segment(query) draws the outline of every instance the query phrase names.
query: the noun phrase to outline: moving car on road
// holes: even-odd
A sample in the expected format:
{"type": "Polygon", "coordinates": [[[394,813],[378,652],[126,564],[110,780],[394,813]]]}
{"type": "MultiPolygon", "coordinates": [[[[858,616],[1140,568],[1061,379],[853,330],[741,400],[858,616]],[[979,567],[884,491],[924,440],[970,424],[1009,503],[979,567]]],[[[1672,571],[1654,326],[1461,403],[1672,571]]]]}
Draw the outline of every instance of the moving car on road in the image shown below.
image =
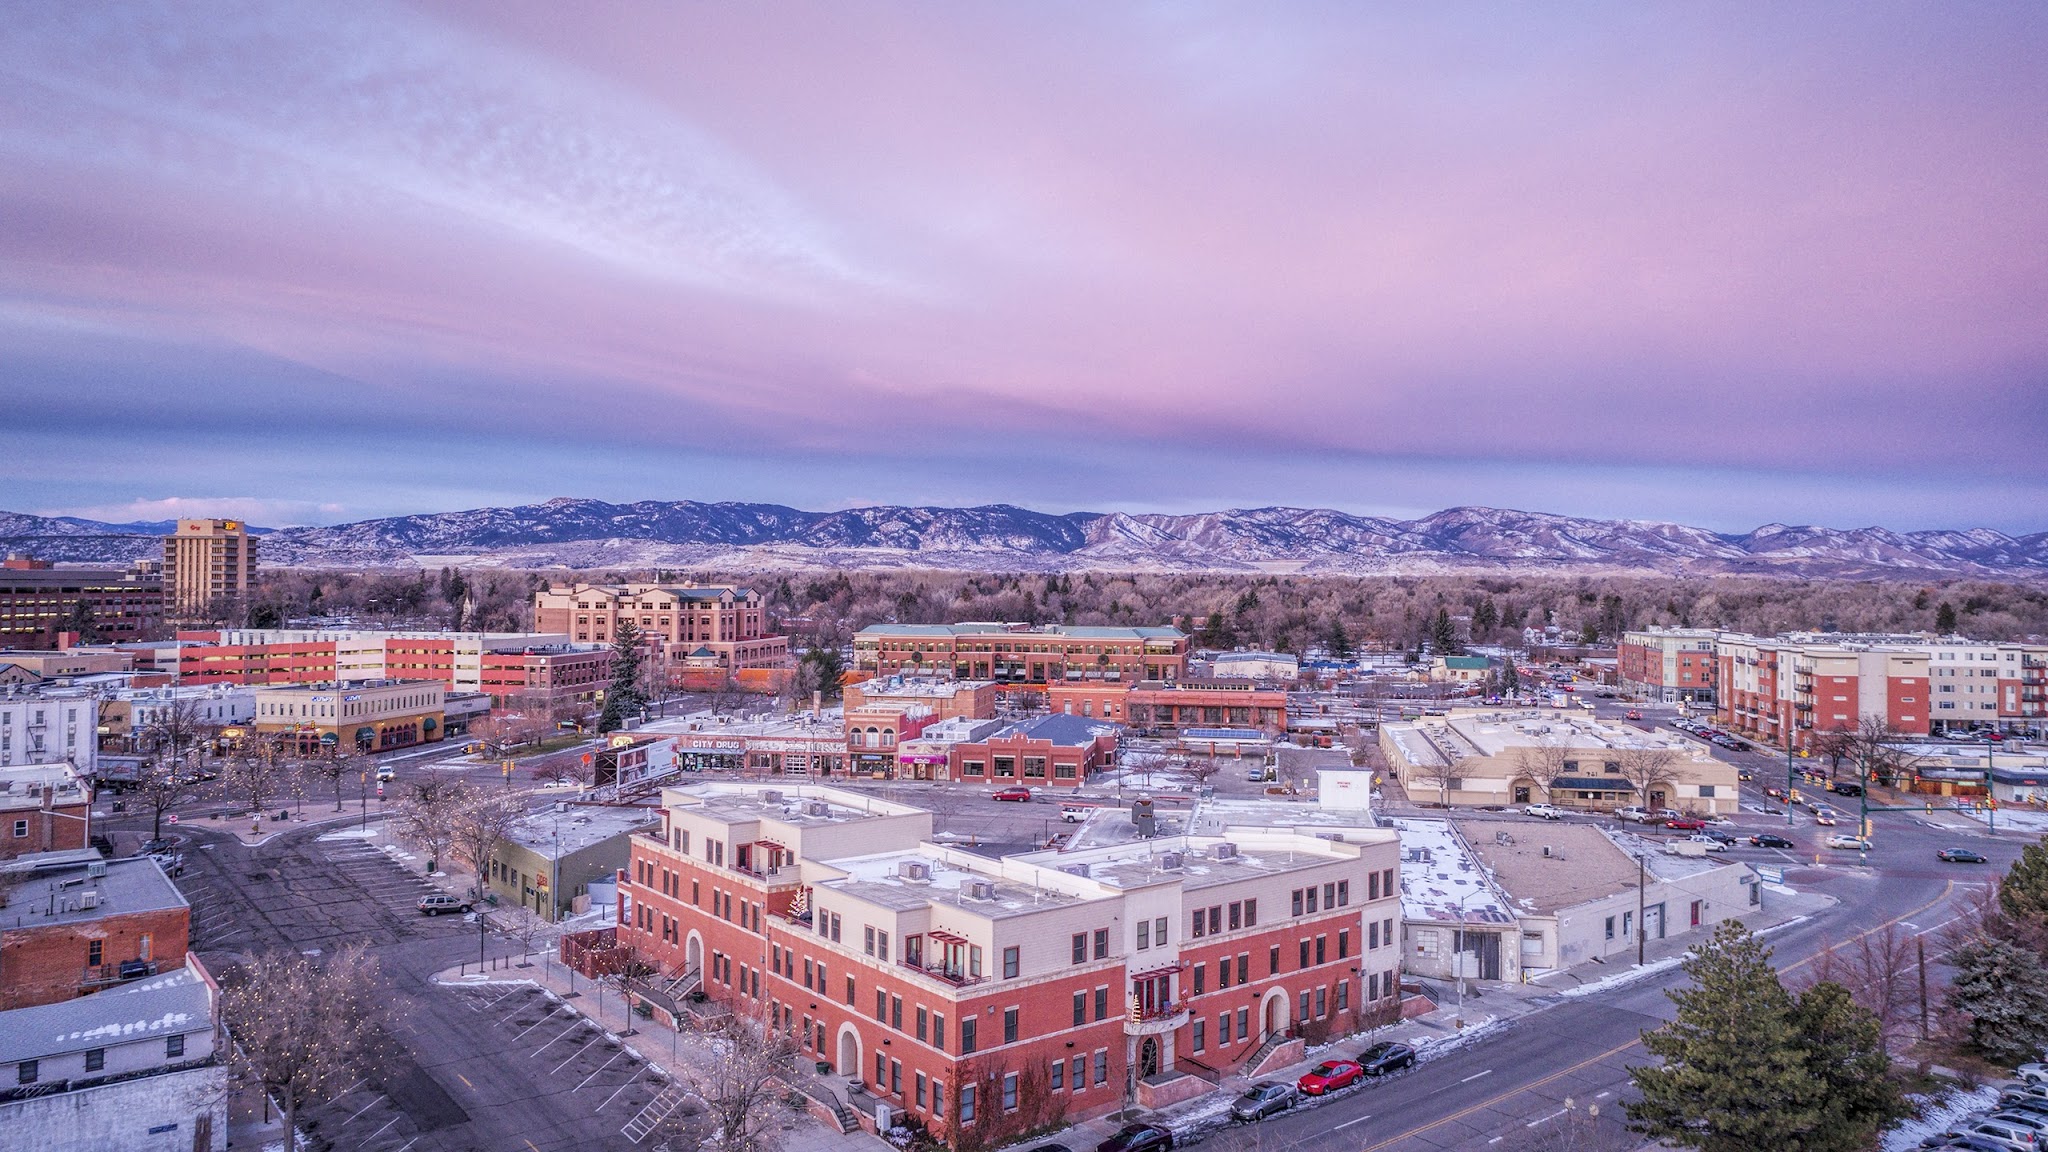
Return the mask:
{"type": "Polygon", "coordinates": [[[1347,1087],[1357,1082],[1365,1074],[1362,1067],[1358,1062],[1347,1060],[1326,1060],[1301,1076],[1297,1084],[1299,1091],[1306,1095],[1320,1095],[1347,1087]]]}
{"type": "Polygon", "coordinates": [[[1696,817],[1682,816],[1665,820],[1664,825],[1667,829],[1677,831],[1700,831],[1706,827],[1706,822],[1696,817]]]}
{"type": "Polygon", "coordinates": [[[999,801],[1030,802],[1033,798],[1031,788],[1019,786],[1001,789],[993,793],[991,799],[999,801]]]}
{"type": "Polygon", "coordinates": [[[1393,1042],[1384,1042],[1373,1045],[1359,1054],[1359,1062],[1367,1076],[1378,1076],[1412,1065],[1417,1054],[1410,1045],[1393,1042]]]}
{"type": "Polygon", "coordinates": [[[1988,857],[1972,850],[1960,848],[1946,848],[1937,852],[1937,858],[1943,862],[1956,863],[1982,864],[1988,862],[1988,857]]]}
{"type": "Polygon", "coordinates": [[[1283,1083],[1267,1081],[1253,1084],[1232,1103],[1230,1110],[1233,1118],[1243,1122],[1252,1122],[1288,1109],[1296,1102],[1298,1095],[1294,1087],[1283,1083]]]}
{"type": "Polygon", "coordinates": [[[1770,833],[1759,833],[1748,837],[1752,846],[1769,848],[1788,849],[1795,847],[1794,843],[1786,837],[1770,833]]]}
{"type": "Polygon", "coordinates": [[[1831,849],[1863,851],[1869,851],[1872,846],[1868,840],[1862,837],[1846,834],[1837,834],[1828,836],[1825,842],[1826,846],[1831,849]]]}

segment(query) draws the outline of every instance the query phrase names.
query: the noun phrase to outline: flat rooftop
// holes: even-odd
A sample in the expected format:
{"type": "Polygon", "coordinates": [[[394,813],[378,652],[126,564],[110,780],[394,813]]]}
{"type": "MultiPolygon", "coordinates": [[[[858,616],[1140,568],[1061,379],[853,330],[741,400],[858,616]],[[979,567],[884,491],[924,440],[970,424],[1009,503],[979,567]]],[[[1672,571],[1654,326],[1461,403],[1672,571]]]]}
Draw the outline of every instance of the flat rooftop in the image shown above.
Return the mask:
{"type": "Polygon", "coordinates": [[[104,861],[105,875],[96,877],[89,875],[95,865],[89,863],[27,872],[12,870],[19,879],[0,911],[0,927],[13,928],[85,923],[110,916],[190,907],[156,862],[146,857],[104,861]],[[88,893],[95,906],[85,908],[88,893]]]}
{"type": "Polygon", "coordinates": [[[916,849],[829,860],[825,865],[849,873],[844,879],[827,881],[822,885],[886,908],[905,911],[933,904],[956,907],[993,919],[1049,907],[1079,903],[1082,898],[1054,883],[1032,883],[1002,876],[997,861],[986,861],[987,869],[963,867],[961,856],[932,845],[923,845],[916,849]],[[967,883],[975,879],[993,883],[993,899],[970,899],[965,893],[967,883]],[[908,879],[899,874],[899,865],[910,861],[925,864],[930,879],[908,879]]]}
{"type": "Polygon", "coordinates": [[[1281,875],[1308,867],[1354,859],[1317,837],[1279,829],[1221,837],[1174,835],[1051,855],[1035,852],[1020,859],[1064,868],[1085,865],[1088,879],[1112,888],[1127,891],[1178,880],[1184,889],[1192,891],[1261,876],[1281,875]],[[1214,850],[1221,844],[1235,845],[1235,854],[1219,857],[1214,850]],[[1180,856],[1180,868],[1167,867],[1169,855],[1180,856]]]}
{"type": "Polygon", "coordinates": [[[1404,918],[1416,920],[1510,925],[1516,920],[1481,865],[1470,856],[1449,821],[1403,818],[1390,820],[1400,834],[1403,858],[1400,874],[1404,918]]]}
{"type": "Polygon", "coordinates": [[[927,810],[854,791],[816,785],[713,781],[663,789],[662,804],[731,824],[770,819],[794,827],[826,826],[879,817],[917,814],[927,810]]]}
{"type": "Polygon", "coordinates": [[[524,816],[508,829],[506,838],[546,859],[556,859],[574,854],[610,840],[659,823],[660,815],[657,809],[644,806],[572,805],[562,812],[547,809],[524,816]]]}
{"type": "Polygon", "coordinates": [[[1547,821],[1539,824],[1458,821],[1458,826],[1478,859],[1519,911],[1544,915],[1636,886],[1638,864],[1598,827],[1586,824],[1547,821]]]}
{"type": "Polygon", "coordinates": [[[892,678],[871,679],[857,686],[862,693],[869,697],[897,697],[950,699],[958,692],[976,690],[994,685],[995,681],[981,680],[945,680],[927,677],[915,678],[892,678]]]}

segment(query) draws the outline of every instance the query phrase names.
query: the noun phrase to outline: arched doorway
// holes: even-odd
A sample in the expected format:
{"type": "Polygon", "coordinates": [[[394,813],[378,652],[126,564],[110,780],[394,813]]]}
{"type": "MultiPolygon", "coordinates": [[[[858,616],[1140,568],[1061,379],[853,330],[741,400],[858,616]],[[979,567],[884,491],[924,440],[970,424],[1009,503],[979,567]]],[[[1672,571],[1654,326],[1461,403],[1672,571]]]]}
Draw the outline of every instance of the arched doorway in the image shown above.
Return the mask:
{"type": "Polygon", "coordinates": [[[1156,1037],[1146,1037],[1140,1045],[1138,1074],[1140,1078],[1155,1076],[1160,1072],[1160,1047],[1156,1037]]]}
{"type": "Polygon", "coordinates": [[[685,971],[696,970],[701,971],[702,963],[702,938],[696,931],[692,931],[687,935],[686,944],[685,971]]]}
{"type": "Polygon", "coordinates": [[[1260,1010],[1262,1034],[1266,1036],[1286,1034],[1289,1019],[1287,994],[1284,988],[1269,989],[1262,1001],[1260,1010]]]}
{"type": "Polygon", "coordinates": [[[838,1075],[849,1077],[857,1077],[861,1075],[861,1047],[857,1030],[850,1024],[843,1024],[838,1039],[838,1057],[836,1068],[838,1075]]]}
{"type": "Polygon", "coordinates": [[[1662,809],[1672,807],[1669,798],[1675,791],[1674,786],[1668,781],[1658,781],[1651,784],[1646,793],[1648,798],[1645,806],[1653,812],[1662,809]]]}
{"type": "MultiPolygon", "coordinates": [[[[1524,777],[1515,779],[1511,784],[1512,803],[1519,805],[1525,805],[1535,802],[1535,796],[1537,789],[1537,783],[1531,778],[1524,777]]],[[[1543,799],[1548,800],[1547,796],[1543,799]]]]}

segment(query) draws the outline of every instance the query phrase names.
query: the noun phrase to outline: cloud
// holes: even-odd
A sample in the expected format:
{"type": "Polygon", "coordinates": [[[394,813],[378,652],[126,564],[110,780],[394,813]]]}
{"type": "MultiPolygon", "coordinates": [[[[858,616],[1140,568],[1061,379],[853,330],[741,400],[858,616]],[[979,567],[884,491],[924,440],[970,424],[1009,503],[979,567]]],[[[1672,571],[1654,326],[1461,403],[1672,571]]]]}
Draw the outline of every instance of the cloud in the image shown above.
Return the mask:
{"type": "Polygon", "coordinates": [[[51,509],[38,514],[49,516],[69,516],[113,523],[152,522],[185,518],[235,519],[263,527],[330,524],[348,520],[346,504],[245,496],[183,497],[138,498],[122,503],[51,509]]]}

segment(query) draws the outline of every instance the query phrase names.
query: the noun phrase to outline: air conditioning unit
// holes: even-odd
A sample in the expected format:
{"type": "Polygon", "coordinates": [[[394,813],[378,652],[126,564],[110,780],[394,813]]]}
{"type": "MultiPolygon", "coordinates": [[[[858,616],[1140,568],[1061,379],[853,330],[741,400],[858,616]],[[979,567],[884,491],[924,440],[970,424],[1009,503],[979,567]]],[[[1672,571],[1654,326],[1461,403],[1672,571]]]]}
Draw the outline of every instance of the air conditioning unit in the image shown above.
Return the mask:
{"type": "Polygon", "coordinates": [[[1077,863],[1062,867],[1062,871],[1076,876],[1087,877],[1090,873],[1090,868],[1088,864],[1084,863],[1077,863]]]}
{"type": "Polygon", "coordinates": [[[805,803],[803,809],[805,815],[816,817],[823,817],[829,815],[830,807],[825,801],[812,800],[805,803]]]}
{"type": "Polygon", "coordinates": [[[88,910],[97,908],[100,898],[99,891],[88,890],[80,894],[78,902],[80,910],[88,910]]]}
{"type": "Polygon", "coordinates": [[[1216,844],[1212,850],[1213,858],[1219,861],[1234,859],[1238,857],[1238,846],[1232,843],[1225,842],[1216,844]]]}
{"type": "Polygon", "coordinates": [[[88,863],[86,872],[88,878],[103,878],[107,873],[106,863],[102,861],[88,863]]]}
{"type": "Polygon", "coordinates": [[[921,861],[911,861],[907,860],[899,862],[897,869],[897,876],[902,879],[920,881],[928,881],[930,877],[930,867],[928,863],[921,861]]]}
{"type": "Polygon", "coordinates": [[[995,899],[995,883],[989,880],[977,879],[968,882],[965,887],[965,894],[968,899],[980,901],[991,901],[995,899]]]}
{"type": "Polygon", "coordinates": [[[1177,870],[1182,868],[1184,863],[1184,857],[1182,853],[1176,852],[1169,852],[1161,855],[1159,859],[1159,867],[1164,870],[1177,870]]]}
{"type": "Polygon", "coordinates": [[[772,789],[762,790],[760,797],[761,801],[766,804],[781,804],[785,796],[780,790],[772,789]]]}

